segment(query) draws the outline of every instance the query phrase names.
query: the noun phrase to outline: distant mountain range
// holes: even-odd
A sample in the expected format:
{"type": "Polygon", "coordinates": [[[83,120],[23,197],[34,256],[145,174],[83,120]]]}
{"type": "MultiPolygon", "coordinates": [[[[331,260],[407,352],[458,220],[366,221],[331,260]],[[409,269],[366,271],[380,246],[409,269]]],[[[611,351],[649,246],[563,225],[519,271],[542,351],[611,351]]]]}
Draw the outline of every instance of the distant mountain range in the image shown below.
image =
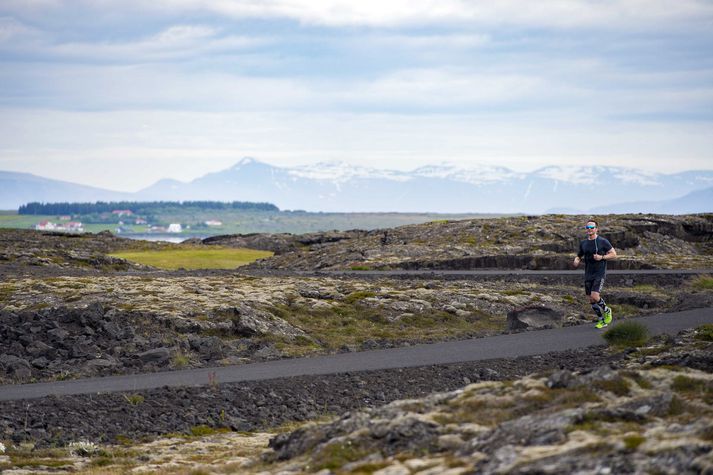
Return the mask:
{"type": "Polygon", "coordinates": [[[289,168],[274,166],[245,157],[229,169],[205,175],[190,182],[165,179],[135,193],[122,193],[39,177],[22,173],[0,172],[0,209],[15,209],[20,205],[31,201],[50,202],[64,201],[161,200],[179,201],[188,200],[248,201],[272,202],[282,209],[339,212],[359,211],[366,212],[433,212],[456,213],[488,212],[499,213],[572,213],[653,212],[675,214],[713,211],[713,171],[691,171],[674,174],[660,174],[618,167],[572,167],[550,166],[526,174],[500,167],[459,168],[447,164],[421,167],[409,172],[367,168],[336,162],[289,168]]]}

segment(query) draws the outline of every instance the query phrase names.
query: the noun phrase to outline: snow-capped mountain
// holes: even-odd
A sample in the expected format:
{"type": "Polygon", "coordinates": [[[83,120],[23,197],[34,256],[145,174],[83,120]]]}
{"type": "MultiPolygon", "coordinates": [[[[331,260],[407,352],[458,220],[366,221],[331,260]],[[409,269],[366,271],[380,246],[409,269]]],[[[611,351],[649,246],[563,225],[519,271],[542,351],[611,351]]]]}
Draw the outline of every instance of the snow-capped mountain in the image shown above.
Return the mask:
{"type": "MultiPolygon", "coordinates": [[[[668,175],[615,167],[545,167],[530,173],[519,173],[503,167],[488,166],[461,168],[447,163],[421,167],[409,172],[356,166],[341,162],[328,162],[290,168],[273,166],[247,157],[228,170],[210,174],[179,186],[173,181],[163,181],[138,193],[141,199],[194,199],[268,201],[283,209],[302,209],[312,211],[337,211],[469,212],[510,212],[541,213],[560,210],[572,212],[605,211],[609,205],[616,207],[621,203],[664,201],[679,198],[693,191],[713,186],[713,171],[694,171],[668,175]]],[[[713,211],[710,203],[693,204],[687,201],[687,208],[678,212],[696,212],[713,211]]],[[[643,208],[632,211],[649,211],[643,208]]]]}
{"type": "MultiPolygon", "coordinates": [[[[282,209],[340,212],[360,211],[369,212],[398,211],[402,212],[493,213],[520,213],[653,212],[658,209],[671,213],[713,212],[713,204],[709,199],[713,181],[713,171],[692,171],[666,175],[619,167],[572,167],[548,166],[526,174],[501,167],[485,166],[464,168],[445,163],[421,167],[409,172],[356,166],[341,162],[329,162],[293,167],[278,167],[249,158],[244,158],[228,169],[204,175],[190,182],[164,179],[137,193],[121,195],[121,199],[140,201],[147,200],[181,200],[256,201],[273,203],[282,209]]],[[[51,194],[33,195],[30,191],[37,188],[37,180],[54,181],[26,175],[35,180],[22,196],[22,201],[83,201],[108,200],[105,190],[81,188],[74,189],[65,182],[51,194]]],[[[13,192],[6,192],[7,187],[0,187],[0,209],[18,208],[17,189],[24,189],[17,176],[13,176],[13,192]]]]}

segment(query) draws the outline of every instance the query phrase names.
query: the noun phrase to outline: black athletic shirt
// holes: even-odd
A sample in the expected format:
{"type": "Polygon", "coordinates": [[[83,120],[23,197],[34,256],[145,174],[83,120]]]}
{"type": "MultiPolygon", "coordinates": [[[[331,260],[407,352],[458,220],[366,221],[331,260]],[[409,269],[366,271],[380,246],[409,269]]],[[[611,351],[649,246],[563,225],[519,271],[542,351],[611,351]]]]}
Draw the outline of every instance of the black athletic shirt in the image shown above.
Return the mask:
{"type": "Polygon", "coordinates": [[[597,236],[597,238],[592,240],[588,239],[582,240],[579,247],[578,256],[584,260],[585,266],[585,278],[587,280],[604,277],[606,270],[606,260],[596,261],[593,257],[594,254],[604,255],[614,247],[611,244],[607,239],[597,236]]]}

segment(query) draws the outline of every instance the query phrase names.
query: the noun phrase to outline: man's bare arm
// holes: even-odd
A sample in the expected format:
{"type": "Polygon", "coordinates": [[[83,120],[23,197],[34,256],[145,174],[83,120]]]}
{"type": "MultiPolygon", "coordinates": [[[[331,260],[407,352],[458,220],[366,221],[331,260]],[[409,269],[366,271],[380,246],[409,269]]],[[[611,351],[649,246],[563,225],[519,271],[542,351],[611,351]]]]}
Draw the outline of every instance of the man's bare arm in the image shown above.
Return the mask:
{"type": "Polygon", "coordinates": [[[593,258],[597,261],[604,260],[608,260],[615,259],[617,256],[616,252],[614,248],[612,248],[604,255],[594,254],[593,258]]]}

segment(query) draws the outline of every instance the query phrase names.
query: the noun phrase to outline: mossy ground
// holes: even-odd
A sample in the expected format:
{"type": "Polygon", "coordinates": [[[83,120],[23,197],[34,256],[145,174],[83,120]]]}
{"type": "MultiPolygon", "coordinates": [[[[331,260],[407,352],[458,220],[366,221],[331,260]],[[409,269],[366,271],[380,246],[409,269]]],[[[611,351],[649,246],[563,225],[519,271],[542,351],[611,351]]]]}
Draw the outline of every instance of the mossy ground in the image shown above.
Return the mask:
{"type": "MultiPolygon", "coordinates": [[[[348,297],[344,303],[336,303],[328,308],[316,309],[298,305],[282,305],[272,309],[273,313],[309,334],[326,350],[335,350],[345,347],[357,347],[370,340],[381,341],[416,341],[420,342],[444,340],[477,335],[494,334],[504,329],[504,320],[500,317],[489,315],[476,311],[467,316],[463,317],[439,310],[432,310],[400,316],[391,316],[381,309],[361,306],[348,297]]],[[[282,342],[282,348],[300,353],[300,349],[307,352],[316,347],[313,342],[296,340],[291,342],[282,342]]]]}

